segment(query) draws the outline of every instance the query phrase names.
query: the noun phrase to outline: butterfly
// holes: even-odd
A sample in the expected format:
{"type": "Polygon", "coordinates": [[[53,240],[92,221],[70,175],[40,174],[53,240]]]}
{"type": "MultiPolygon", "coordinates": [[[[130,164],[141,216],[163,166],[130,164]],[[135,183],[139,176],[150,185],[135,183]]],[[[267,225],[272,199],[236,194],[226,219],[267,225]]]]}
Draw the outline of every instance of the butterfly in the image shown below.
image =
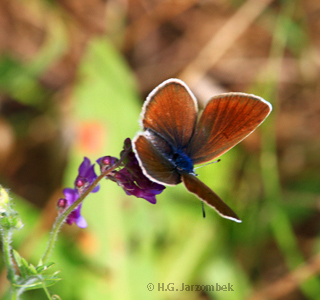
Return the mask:
{"type": "Polygon", "coordinates": [[[226,93],[212,97],[207,103],[201,114],[198,113],[198,104],[195,97],[187,85],[179,79],[168,79],[155,88],[148,96],[143,106],[141,114],[141,125],[143,132],[138,133],[133,140],[133,148],[144,175],[153,181],[165,185],[176,185],[183,182],[187,190],[212,207],[223,217],[238,222],[242,222],[234,211],[215,193],[201,181],[197,178],[194,169],[194,165],[201,164],[211,161],[228,151],[256,129],[262,123],[272,110],[271,104],[258,96],[242,93],[226,93]]]}

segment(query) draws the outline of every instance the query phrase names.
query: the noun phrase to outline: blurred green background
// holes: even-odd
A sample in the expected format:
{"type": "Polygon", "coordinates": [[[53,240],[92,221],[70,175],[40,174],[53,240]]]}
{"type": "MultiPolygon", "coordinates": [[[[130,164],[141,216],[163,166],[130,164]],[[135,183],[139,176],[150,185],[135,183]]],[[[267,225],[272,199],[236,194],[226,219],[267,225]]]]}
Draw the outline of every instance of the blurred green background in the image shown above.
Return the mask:
{"type": "MultiPolygon", "coordinates": [[[[244,222],[240,224],[219,217],[213,210],[206,208],[207,218],[203,220],[200,202],[182,186],[168,187],[158,198],[155,206],[142,199],[127,196],[114,182],[102,182],[100,192],[92,195],[84,202],[82,213],[88,223],[88,228],[80,229],[75,226],[64,226],[51,259],[63,280],[50,288],[50,292],[68,300],[123,299],[320,299],[320,257],[319,253],[320,205],[320,4],[318,0],[284,1],[258,0],[118,0],[11,0],[0,2],[0,184],[8,188],[26,226],[14,235],[14,247],[26,258],[36,264],[45,248],[49,232],[57,212],[55,207],[64,187],[72,187],[80,163],[85,155],[93,161],[104,155],[119,156],[125,137],[133,138],[139,128],[138,119],[145,96],[161,82],[172,77],[183,79],[195,94],[201,106],[215,94],[232,91],[254,93],[272,102],[274,110],[265,123],[242,143],[221,157],[221,162],[197,170],[199,177],[228,203],[244,222]],[[232,285],[233,291],[162,291],[162,283],[180,290],[182,285],[232,285]],[[146,289],[149,282],[155,286],[153,292],[146,289]]],[[[0,260],[0,298],[7,299],[8,284],[4,267],[0,260]]],[[[30,291],[23,295],[23,299],[45,299],[44,291],[30,291]]]]}

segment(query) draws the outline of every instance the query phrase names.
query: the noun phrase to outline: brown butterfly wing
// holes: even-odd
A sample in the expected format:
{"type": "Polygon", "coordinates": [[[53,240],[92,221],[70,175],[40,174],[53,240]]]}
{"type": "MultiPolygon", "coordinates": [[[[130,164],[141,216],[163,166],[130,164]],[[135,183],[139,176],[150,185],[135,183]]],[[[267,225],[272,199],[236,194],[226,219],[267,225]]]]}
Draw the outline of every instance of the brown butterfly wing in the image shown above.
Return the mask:
{"type": "Polygon", "coordinates": [[[185,83],[177,79],[169,79],[161,84],[150,93],[143,107],[141,116],[142,124],[144,130],[148,129],[158,134],[176,148],[181,147],[185,147],[189,142],[193,133],[196,124],[198,108],[196,99],[185,83]]]}
{"type": "Polygon", "coordinates": [[[257,96],[240,93],[229,93],[227,94],[222,94],[212,98],[207,104],[196,126],[196,129],[188,147],[187,153],[192,160],[194,164],[200,164],[212,160],[226,152],[240,142],[260,125],[272,110],[271,104],[257,96]]]}
{"type": "Polygon", "coordinates": [[[205,202],[211,207],[215,209],[222,217],[232,220],[236,222],[242,222],[236,214],[227,204],[222,201],[218,195],[217,195],[207,186],[196,177],[194,175],[186,173],[181,174],[182,180],[188,191],[196,195],[200,199],[205,202]]]}
{"type": "Polygon", "coordinates": [[[170,151],[170,145],[163,139],[153,135],[154,134],[146,132],[140,134],[135,137],[132,144],[138,160],[143,172],[150,180],[155,181],[161,184],[175,185],[181,182],[181,178],[180,174],[176,170],[175,165],[168,160],[165,156],[165,151],[170,151]]]}

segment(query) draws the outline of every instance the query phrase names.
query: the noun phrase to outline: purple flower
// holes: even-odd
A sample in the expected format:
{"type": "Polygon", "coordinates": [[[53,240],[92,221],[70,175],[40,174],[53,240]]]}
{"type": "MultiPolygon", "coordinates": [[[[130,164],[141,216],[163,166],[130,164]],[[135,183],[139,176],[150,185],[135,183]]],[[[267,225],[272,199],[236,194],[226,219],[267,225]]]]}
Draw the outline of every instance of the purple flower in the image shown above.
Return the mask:
{"type": "MultiPolygon", "coordinates": [[[[124,141],[124,147],[120,154],[123,160],[120,164],[118,159],[111,156],[105,156],[98,159],[97,161],[100,166],[101,173],[105,172],[108,174],[105,177],[115,182],[122,187],[127,195],[132,195],[139,198],[143,198],[153,204],[156,204],[156,195],[160,194],[165,188],[165,186],[152,181],[144,175],[140,167],[137,159],[131,147],[131,141],[129,138],[124,141]],[[119,167],[118,168],[108,173],[106,171],[111,167],[115,166],[119,167]]],[[[77,177],[75,181],[75,189],[65,188],[63,191],[65,198],[59,199],[57,205],[61,214],[64,211],[79,199],[80,195],[96,180],[97,176],[94,170],[94,166],[87,157],[85,157],[79,168],[77,177]]],[[[74,223],[79,227],[83,228],[87,227],[87,222],[80,214],[82,203],[68,215],[66,221],[70,225],[74,223]]],[[[97,185],[91,192],[96,192],[100,189],[97,185]]]]}
{"type": "MultiPolygon", "coordinates": [[[[113,171],[106,176],[109,179],[116,182],[120,186],[122,187],[127,195],[133,195],[139,198],[143,198],[153,204],[155,204],[156,200],[155,196],[161,193],[165,188],[164,186],[152,181],[144,175],[142,171],[134,153],[131,149],[131,141],[129,138],[125,140],[124,146],[124,150],[120,152],[121,157],[126,151],[129,151],[124,161],[124,166],[121,170],[117,171],[113,171]]],[[[103,157],[98,161],[102,171],[104,167],[101,167],[104,163],[103,157]]],[[[106,162],[111,161],[112,156],[108,161],[106,162]]]]}
{"type": "MultiPolygon", "coordinates": [[[[95,180],[97,176],[94,170],[94,163],[92,166],[89,158],[84,157],[84,159],[80,166],[79,165],[78,175],[75,181],[75,189],[65,188],[63,191],[65,198],[59,199],[57,205],[61,213],[76,201],[80,196],[95,180]]],[[[87,223],[80,213],[81,208],[81,204],[69,214],[66,220],[67,224],[71,225],[75,222],[78,227],[83,228],[87,227],[87,223]]],[[[96,192],[100,189],[98,184],[91,192],[96,192]]]]}
{"type": "MultiPolygon", "coordinates": [[[[86,228],[87,227],[87,223],[85,219],[81,216],[80,212],[82,204],[82,202],[81,204],[69,214],[66,220],[67,224],[72,225],[74,222],[78,227],[82,228],[86,228]]],[[[79,193],[77,189],[65,188],[63,191],[66,201],[66,208],[73,204],[79,197],[79,193]]],[[[58,201],[62,202],[61,199],[58,201]]]]}
{"type": "MultiPolygon", "coordinates": [[[[84,157],[84,159],[79,168],[79,174],[76,179],[75,182],[75,187],[78,188],[79,192],[81,193],[89,187],[94,181],[97,177],[97,176],[94,170],[94,164],[91,165],[91,160],[86,157],[84,157]]],[[[98,191],[99,191],[100,186],[98,185],[91,191],[94,193],[98,191]]]]}

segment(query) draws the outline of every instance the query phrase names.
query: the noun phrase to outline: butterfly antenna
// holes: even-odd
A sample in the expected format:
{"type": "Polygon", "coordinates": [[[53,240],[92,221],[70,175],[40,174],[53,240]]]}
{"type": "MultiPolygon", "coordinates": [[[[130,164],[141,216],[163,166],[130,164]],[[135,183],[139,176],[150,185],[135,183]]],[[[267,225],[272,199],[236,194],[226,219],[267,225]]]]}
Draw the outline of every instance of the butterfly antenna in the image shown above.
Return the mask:
{"type": "Polygon", "coordinates": [[[217,160],[206,164],[193,168],[195,169],[206,166],[211,164],[220,162],[222,160],[220,159],[217,160]]]}
{"type": "Polygon", "coordinates": [[[204,202],[202,201],[201,200],[202,206],[203,218],[207,217],[206,216],[205,211],[204,202]]]}

